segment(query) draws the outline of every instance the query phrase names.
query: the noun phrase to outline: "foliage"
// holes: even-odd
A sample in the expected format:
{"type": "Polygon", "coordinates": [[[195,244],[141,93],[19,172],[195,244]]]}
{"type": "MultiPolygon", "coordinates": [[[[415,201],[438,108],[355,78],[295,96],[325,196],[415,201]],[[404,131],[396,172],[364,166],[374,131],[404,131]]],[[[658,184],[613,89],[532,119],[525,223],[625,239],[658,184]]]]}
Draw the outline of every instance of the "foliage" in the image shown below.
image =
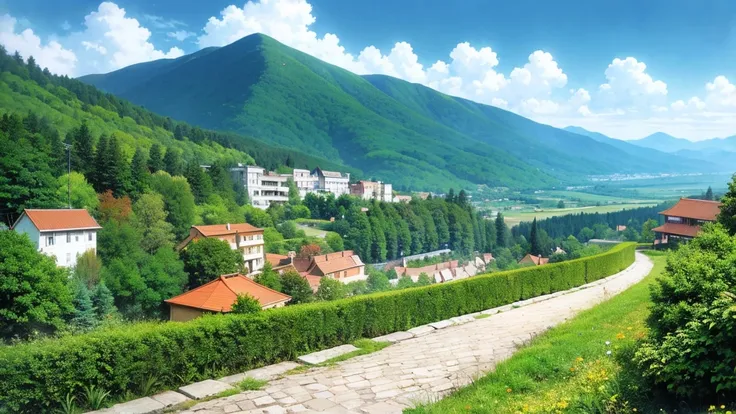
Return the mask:
{"type": "Polygon", "coordinates": [[[166,172],[160,171],[153,174],[150,178],[150,184],[152,189],[163,197],[167,214],[166,219],[173,227],[175,235],[181,239],[185,238],[189,233],[191,225],[194,224],[195,212],[195,202],[189,185],[184,177],[178,176],[173,177],[166,172]]]}
{"type": "Polygon", "coordinates": [[[105,223],[111,221],[118,221],[116,222],[126,221],[132,213],[132,204],[131,199],[127,196],[116,198],[110,189],[104,193],[98,195],[100,201],[99,206],[99,218],[101,223],[105,223]]]}
{"type": "Polygon", "coordinates": [[[278,291],[282,291],[282,287],[280,278],[278,273],[272,269],[272,265],[269,261],[265,261],[264,265],[259,274],[255,275],[255,282],[272,289],[278,291]]]}
{"type": "Polygon", "coordinates": [[[184,268],[189,275],[189,289],[195,288],[217,278],[222,275],[235,273],[241,271],[243,267],[243,257],[238,251],[231,249],[229,243],[215,238],[206,238],[191,242],[187,247],[183,254],[184,268]]]}
{"type": "Polygon", "coordinates": [[[261,304],[257,299],[247,293],[238,295],[235,302],[231,308],[232,313],[237,314],[247,314],[256,313],[261,311],[261,304]]]}
{"type": "Polygon", "coordinates": [[[99,206],[100,202],[94,189],[87,181],[84,175],[77,172],[73,172],[70,174],[65,174],[57,179],[57,198],[64,201],[65,205],[70,195],[70,199],[72,208],[81,208],[86,209],[91,213],[95,213],[99,206]]]}
{"type": "Polygon", "coordinates": [[[428,274],[424,272],[421,272],[418,278],[416,285],[419,286],[427,286],[432,284],[434,280],[430,279],[430,278],[428,274]]]}
{"type": "Polygon", "coordinates": [[[367,282],[367,286],[370,292],[379,292],[391,289],[391,285],[388,277],[386,274],[371,267],[367,269],[368,276],[366,282],[367,282]]]}
{"type": "Polygon", "coordinates": [[[732,179],[728,186],[728,190],[721,199],[722,204],[720,213],[718,217],[718,222],[722,224],[727,229],[731,235],[736,235],[736,174],[734,174],[732,179]]]}
{"type": "Polygon", "coordinates": [[[643,243],[653,243],[655,239],[655,233],[651,230],[660,225],[659,224],[658,221],[653,219],[647,219],[642,226],[642,229],[639,241],[643,243]]]}
{"type": "Polygon", "coordinates": [[[339,299],[345,298],[347,293],[346,290],[346,286],[341,282],[337,280],[333,279],[329,277],[322,277],[317,291],[315,295],[317,299],[324,301],[333,301],[339,299]]]}
{"type": "Polygon", "coordinates": [[[73,312],[72,296],[66,284],[68,276],[65,269],[56,267],[54,259],[40,253],[27,236],[13,231],[6,230],[0,232],[0,339],[29,338],[37,333],[51,333],[64,326],[64,319],[73,312]]]}
{"type": "Polygon", "coordinates": [[[296,272],[292,270],[286,270],[280,277],[281,287],[282,287],[281,291],[292,298],[289,304],[292,305],[310,302],[314,299],[313,293],[308,281],[296,272]]]}
{"type": "Polygon", "coordinates": [[[86,251],[77,257],[77,260],[73,270],[73,275],[75,279],[85,284],[89,288],[91,288],[97,284],[100,279],[100,272],[102,267],[102,263],[97,256],[95,251],[90,249],[86,251]]]}
{"type": "Polygon", "coordinates": [[[160,194],[154,193],[148,193],[140,196],[133,206],[135,217],[133,224],[142,235],[141,244],[142,249],[147,253],[152,254],[160,248],[165,246],[169,247],[173,247],[174,236],[173,232],[174,228],[172,224],[166,221],[167,213],[164,208],[164,203],[163,198],[160,194]]]}
{"type": "Polygon", "coordinates": [[[635,356],[640,367],[652,382],[665,386],[667,390],[679,397],[698,398],[713,398],[733,395],[736,391],[736,374],[733,369],[736,363],[733,345],[736,341],[736,297],[733,292],[736,287],[736,236],[730,236],[721,225],[706,225],[699,236],[669,255],[666,269],[651,291],[652,311],[649,319],[650,335],[635,356]]]}
{"type": "Polygon", "coordinates": [[[328,232],[325,237],[325,241],[333,252],[344,251],[344,242],[341,236],[334,232],[328,232]]]}
{"type": "Polygon", "coordinates": [[[321,247],[316,244],[307,244],[302,246],[297,255],[297,257],[302,258],[310,258],[321,254],[321,247]]]}
{"type": "Polygon", "coordinates": [[[97,324],[97,317],[94,305],[91,299],[89,290],[85,284],[78,281],[75,281],[72,285],[72,289],[74,293],[73,301],[74,311],[69,323],[75,330],[84,332],[93,329],[97,324]]]}
{"type": "MultiPolygon", "coordinates": [[[[185,323],[140,323],[103,331],[29,344],[0,348],[0,375],[4,383],[4,392],[0,394],[0,405],[11,411],[37,412],[46,410],[80,384],[93,384],[113,391],[116,397],[135,387],[154,373],[162,378],[162,387],[175,388],[185,381],[167,373],[201,372],[215,365],[228,372],[240,372],[251,367],[289,359],[306,352],[351,342],[362,337],[373,337],[456,316],[499,306],[535,296],[573,287],[618,272],[634,261],[634,244],[618,245],[598,256],[526,269],[482,275],[452,283],[438,284],[420,288],[390,291],[353,297],[344,300],[289,306],[252,315],[208,315],[185,323]]],[[[327,279],[343,288],[339,281],[323,277],[322,298],[326,296],[327,279]]]]}
{"type": "Polygon", "coordinates": [[[85,397],[87,406],[93,410],[97,410],[103,408],[104,401],[109,395],[111,393],[100,388],[95,387],[95,385],[91,385],[84,388],[84,393],[85,397]]]}

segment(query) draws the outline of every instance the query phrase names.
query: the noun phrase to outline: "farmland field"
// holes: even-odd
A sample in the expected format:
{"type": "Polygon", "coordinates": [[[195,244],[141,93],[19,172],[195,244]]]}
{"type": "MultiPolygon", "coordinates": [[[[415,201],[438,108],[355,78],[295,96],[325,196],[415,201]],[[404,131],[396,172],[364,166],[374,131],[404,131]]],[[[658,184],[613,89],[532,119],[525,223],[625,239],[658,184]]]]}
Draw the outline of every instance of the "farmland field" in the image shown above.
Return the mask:
{"type": "Polygon", "coordinates": [[[604,213],[620,211],[626,209],[631,209],[643,207],[649,207],[657,205],[657,202],[644,202],[642,203],[614,204],[608,205],[558,209],[554,208],[544,209],[536,211],[511,210],[503,211],[502,213],[508,226],[511,227],[522,221],[532,221],[535,217],[539,220],[551,217],[584,212],[587,213],[604,213]]]}

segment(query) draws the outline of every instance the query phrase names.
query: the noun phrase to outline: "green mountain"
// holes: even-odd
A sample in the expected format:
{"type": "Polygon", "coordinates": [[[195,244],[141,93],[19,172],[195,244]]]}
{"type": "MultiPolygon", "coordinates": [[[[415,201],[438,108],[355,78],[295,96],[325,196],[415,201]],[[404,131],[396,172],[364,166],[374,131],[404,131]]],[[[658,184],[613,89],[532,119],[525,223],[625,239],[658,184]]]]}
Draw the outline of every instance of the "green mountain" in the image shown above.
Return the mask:
{"type": "Polygon", "coordinates": [[[264,35],[251,35],[222,48],[208,49],[177,59],[144,63],[104,75],[90,75],[80,79],[162,114],[208,128],[234,131],[348,165],[364,171],[366,175],[394,183],[397,188],[444,189],[451,185],[468,187],[472,184],[502,185],[522,188],[550,186],[583,180],[586,175],[632,172],[677,171],[682,165],[654,165],[645,157],[638,157],[587,137],[539,124],[504,110],[445,95],[428,88],[385,76],[359,76],[288,47],[264,35]]]}

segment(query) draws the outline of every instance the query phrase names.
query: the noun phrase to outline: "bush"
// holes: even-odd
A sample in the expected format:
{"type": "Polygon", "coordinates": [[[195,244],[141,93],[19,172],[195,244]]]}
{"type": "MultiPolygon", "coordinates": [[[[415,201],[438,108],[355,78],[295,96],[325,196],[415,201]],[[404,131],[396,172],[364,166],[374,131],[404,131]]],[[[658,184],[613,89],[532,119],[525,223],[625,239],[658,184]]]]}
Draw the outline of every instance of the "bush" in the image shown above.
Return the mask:
{"type": "Polygon", "coordinates": [[[736,352],[736,268],[736,237],[730,236],[722,226],[707,225],[700,236],[680,248],[668,257],[666,269],[652,288],[651,297],[653,303],[648,323],[651,332],[636,354],[638,365],[653,383],[666,387],[668,391],[680,397],[717,400],[736,394],[736,352]]]}
{"type": "Polygon", "coordinates": [[[634,245],[629,243],[618,246],[598,256],[532,268],[481,275],[459,281],[358,296],[336,301],[311,303],[270,310],[250,315],[210,315],[187,322],[141,323],[87,334],[0,348],[0,376],[3,380],[3,391],[0,395],[0,412],[45,412],[60,404],[69,392],[80,394],[82,384],[115,391],[112,398],[124,395],[152,376],[160,378],[162,387],[174,388],[189,380],[196,380],[215,369],[217,373],[240,372],[258,366],[291,359],[304,353],[354,341],[362,337],[373,337],[456,316],[499,306],[540,294],[550,293],[622,270],[634,260],[634,245]],[[588,268],[595,272],[589,276],[588,268]]]}

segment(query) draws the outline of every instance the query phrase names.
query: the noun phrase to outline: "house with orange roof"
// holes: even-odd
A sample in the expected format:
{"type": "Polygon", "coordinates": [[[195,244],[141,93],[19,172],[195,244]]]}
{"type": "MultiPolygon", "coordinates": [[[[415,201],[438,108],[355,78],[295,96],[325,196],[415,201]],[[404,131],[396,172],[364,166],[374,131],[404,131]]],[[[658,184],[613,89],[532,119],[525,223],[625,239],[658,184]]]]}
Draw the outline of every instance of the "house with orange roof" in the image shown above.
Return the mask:
{"type": "Polygon", "coordinates": [[[233,250],[239,251],[242,255],[249,274],[257,272],[261,270],[265,262],[265,248],[263,234],[263,229],[255,227],[247,223],[242,223],[232,224],[228,223],[226,224],[206,225],[192,226],[188,237],[176,246],[177,250],[181,250],[186,248],[191,243],[204,238],[216,238],[227,242],[233,250]]]}
{"type": "Polygon", "coordinates": [[[543,257],[530,254],[526,254],[518,263],[521,265],[527,264],[531,264],[537,266],[546,264],[549,262],[549,258],[545,258],[543,257]]]}
{"type": "Polygon", "coordinates": [[[229,313],[238,296],[247,294],[258,300],[261,305],[262,309],[266,309],[282,307],[291,300],[291,297],[282,293],[259,284],[242,274],[231,274],[222,276],[203,285],[179,295],[164,301],[170,305],[170,321],[188,321],[208,313],[229,313]]]}
{"type": "Polygon", "coordinates": [[[353,281],[366,280],[365,265],[357,254],[350,250],[345,251],[316,255],[306,258],[295,257],[292,253],[290,256],[271,254],[267,254],[267,259],[272,265],[274,269],[283,269],[287,266],[291,266],[300,274],[305,277],[314,291],[316,291],[322,277],[329,277],[340,281],[344,283],[348,283],[353,281]]]}
{"type": "Polygon", "coordinates": [[[75,265],[78,256],[90,250],[96,253],[97,232],[101,227],[86,209],[25,209],[11,228],[17,232],[27,234],[36,246],[38,251],[54,258],[58,266],[65,267],[71,267],[75,265]]]}
{"type": "Polygon", "coordinates": [[[704,223],[716,221],[722,205],[720,202],[716,201],[682,198],[672,207],[658,214],[664,216],[664,224],[653,229],[655,236],[655,245],[663,246],[675,240],[687,241],[695,237],[698,233],[704,223]]]}

